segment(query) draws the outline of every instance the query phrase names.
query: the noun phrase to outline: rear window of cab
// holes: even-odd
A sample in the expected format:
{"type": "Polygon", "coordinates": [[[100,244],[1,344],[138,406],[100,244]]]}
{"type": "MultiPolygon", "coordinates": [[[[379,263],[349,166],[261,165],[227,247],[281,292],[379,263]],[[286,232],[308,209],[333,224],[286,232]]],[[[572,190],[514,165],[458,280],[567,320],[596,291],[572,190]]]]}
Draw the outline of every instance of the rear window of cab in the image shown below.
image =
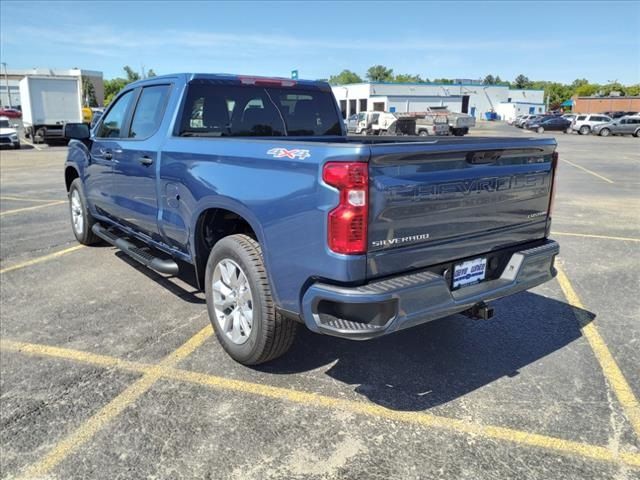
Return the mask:
{"type": "Polygon", "coordinates": [[[342,134],[341,119],[331,92],[318,89],[292,88],[273,86],[268,86],[225,84],[203,82],[190,84],[185,99],[178,135],[188,137],[284,136],[325,136],[342,134]]]}

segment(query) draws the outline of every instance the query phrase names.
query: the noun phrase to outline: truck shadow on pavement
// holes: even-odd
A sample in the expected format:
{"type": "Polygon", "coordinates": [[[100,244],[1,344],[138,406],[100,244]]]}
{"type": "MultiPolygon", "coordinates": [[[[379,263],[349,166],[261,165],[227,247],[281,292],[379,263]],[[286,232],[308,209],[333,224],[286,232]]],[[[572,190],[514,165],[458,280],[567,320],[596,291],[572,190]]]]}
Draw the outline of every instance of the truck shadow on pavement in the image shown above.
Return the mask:
{"type": "Polygon", "coordinates": [[[126,263],[179,298],[190,303],[199,303],[205,305],[204,293],[198,290],[196,278],[192,268],[180,268],[179,274],[174,277],[162,275],[142,265],[121,251],[115,251],[115,254],[118,258],[126,263]]]}
{"type": "MultiPolygon", "coordinates": [[[[357,342],[313,334],[305,328],[301,328],[296,342],[289,353],[277,360],[256,369],[266,373],[285,374],[305,372],[335,362],[325,373],[336,380],[355,387],[355,391],[375,403],[394,410],[419,411],[445,404],[504,377],[519,376],[519,370],[561,349],[581,337],[580,326],[571,305],[527,291],[495,302],[497,316],[488,321],[478,321],[459,315],[449,317],[371,341],[357,342]]],[[[596,315],[580,309],[578,314],[582,322],[591,322],[596,315]]]]}

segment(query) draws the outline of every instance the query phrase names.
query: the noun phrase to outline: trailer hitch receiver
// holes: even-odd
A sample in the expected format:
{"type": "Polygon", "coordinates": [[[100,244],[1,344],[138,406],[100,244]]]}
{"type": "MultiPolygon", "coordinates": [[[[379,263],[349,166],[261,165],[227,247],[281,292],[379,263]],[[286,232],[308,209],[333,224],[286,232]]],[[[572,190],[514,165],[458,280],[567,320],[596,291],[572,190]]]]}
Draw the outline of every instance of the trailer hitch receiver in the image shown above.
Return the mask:
{"type": "Polygon", "coordinates": [[[476,304],[469,309],[462,312],[461,313],[466,316],[473,319],[482,320],[487,320],[491,319],[494,315],[494,308],[489,306],[484,301],[476,304]]]}

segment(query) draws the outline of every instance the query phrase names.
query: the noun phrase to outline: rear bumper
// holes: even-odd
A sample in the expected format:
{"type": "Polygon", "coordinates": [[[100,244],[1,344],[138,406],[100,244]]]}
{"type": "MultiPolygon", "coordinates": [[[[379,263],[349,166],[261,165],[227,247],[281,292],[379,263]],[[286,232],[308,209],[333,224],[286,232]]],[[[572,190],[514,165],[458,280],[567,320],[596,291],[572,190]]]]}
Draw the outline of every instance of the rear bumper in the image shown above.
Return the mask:
{"type": "Polygon", "coordinates": [[[358,287],[343,287],[320,283],[313,284],[303,296],[302,307],[303,318],[308,328],[316,332],[351,339],[365,340],[381,336],[467,310],[482,301],[490,301],[534,287],[555,277],[554,260],[559,251],[559,246],[554,240],[548,240],[541,246],[514,252],[500,277],[454,291],[449,288],[449,284],[443,276],[426,271],[386,279],[358,287]]]}

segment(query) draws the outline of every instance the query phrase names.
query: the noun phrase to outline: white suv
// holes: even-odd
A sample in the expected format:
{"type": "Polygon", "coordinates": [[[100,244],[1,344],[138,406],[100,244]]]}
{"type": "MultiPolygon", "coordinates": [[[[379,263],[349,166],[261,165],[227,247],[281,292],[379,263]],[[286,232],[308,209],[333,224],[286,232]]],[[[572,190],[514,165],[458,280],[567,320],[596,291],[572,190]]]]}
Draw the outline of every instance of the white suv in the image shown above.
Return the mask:
{"type": "Polygon", "coordinates": [[[577,132],[582,135],[586,135],[589,134],[594,126],[599,124],[611,122],[612,120],[610,117],[602,114],[578,114],[573,120],[571,127],[572,130],[577,132]]]}
{"type": "Polygon", "coordinates": [[[4,116],[0,116],[0,145],[10,146],[15,149],[20,149],[20,142],[18,134],[14,124],[11,124],[9,118],[4,116]]]}

